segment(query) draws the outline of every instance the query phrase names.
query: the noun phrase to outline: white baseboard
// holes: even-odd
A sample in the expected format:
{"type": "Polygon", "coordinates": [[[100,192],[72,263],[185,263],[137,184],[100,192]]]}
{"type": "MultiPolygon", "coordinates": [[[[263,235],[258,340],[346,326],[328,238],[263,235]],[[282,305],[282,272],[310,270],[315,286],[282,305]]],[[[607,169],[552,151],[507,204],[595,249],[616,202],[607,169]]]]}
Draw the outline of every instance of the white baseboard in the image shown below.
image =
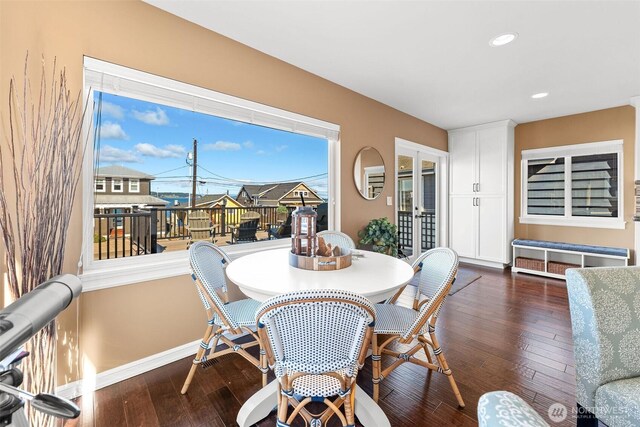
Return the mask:
{"type": "Polygon", "coordinates": [[[501,269],[505,269],[508,265],[503,263],[497,262],[487,261],[469,258],[461,257],[459,259],[460,262],[466,263],[483,266],[493,268],[501,269]]]}
{"type": "Polygon", "coordinates": [[[56,394],[62,398],[72,399],[82,395],[84,393],[92,392],[124,380],[163,366],[194,354],[196,351],[201,341],[200,339],[138,360],[98,373],[88,386],[86,379],[80,380],[57,387],[56,394]]]}
{"type": "MultiPolygon", "coordinates": [[[[60,386],[56,388],[56,394],[61,397],[69,399],[73,399],[80,396],[84,393],[89,393],[144,373],[161,367],[181,359],[195,354],[202,339],[197,340],[123,365],[96,374],[95,377],[89,380],[85,378],[77,381],[60,386]]],[[[233,340],[247,334],[234,335],[225,333],[224,335],[233,340]]]]}

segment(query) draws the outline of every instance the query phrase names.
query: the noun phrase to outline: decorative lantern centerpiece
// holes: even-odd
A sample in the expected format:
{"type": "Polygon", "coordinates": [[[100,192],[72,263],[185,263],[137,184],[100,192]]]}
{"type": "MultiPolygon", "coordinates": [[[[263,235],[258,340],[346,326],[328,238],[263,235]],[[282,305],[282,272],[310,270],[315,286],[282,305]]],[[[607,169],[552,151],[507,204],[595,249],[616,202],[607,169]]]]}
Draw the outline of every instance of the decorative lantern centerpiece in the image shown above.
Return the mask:
{"type": "Polygon", "coordinates": [[[292,244],[292,254],[303,256],[311,257],[315,255],[317,246],[316,229],[317,213],[310,207],[304,206],[296,209],[292,214],[292,234],[291,238],[292,244]]]}
{"type": "Polygon", "coordinates": [[[326,244],[322,238],[317,238],[316,231],[317,214],[311,207],[303,206],[295,210],[292,214],[292,228],[291,243],[292,247],[289,256],[289,261],[291,266],[307,270],[324,271],[337,270],[351,266],[352,257],[351,252],[348,248],[332,248],[330,244],[326,244]]]}

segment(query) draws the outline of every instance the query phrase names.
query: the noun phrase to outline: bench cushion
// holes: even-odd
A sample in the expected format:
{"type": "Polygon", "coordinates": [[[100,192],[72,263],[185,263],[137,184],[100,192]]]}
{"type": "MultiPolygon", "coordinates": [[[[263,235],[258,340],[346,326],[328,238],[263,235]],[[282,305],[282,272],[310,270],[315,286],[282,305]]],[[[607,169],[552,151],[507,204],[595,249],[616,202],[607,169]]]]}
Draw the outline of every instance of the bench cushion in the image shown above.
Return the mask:
{"type": "Polygon", "coordinates": [[[609,382],[599,387],[596,392],[596,409],[595,414],[597,418],[609,426],[637,426],[640,419],[640,378],[631,378],[609,382]]]}
{"type": "Polygon", "coordinates": [[[629,250],[625,248],[620,248],[588,245],[568,243],[535,240],[519,239],[515,239],[512,243],[512,245],[533,247],[537,248],[556,249],[558,250],[573,251],[613,256],[625,257],[629,258],[629,250]]]}

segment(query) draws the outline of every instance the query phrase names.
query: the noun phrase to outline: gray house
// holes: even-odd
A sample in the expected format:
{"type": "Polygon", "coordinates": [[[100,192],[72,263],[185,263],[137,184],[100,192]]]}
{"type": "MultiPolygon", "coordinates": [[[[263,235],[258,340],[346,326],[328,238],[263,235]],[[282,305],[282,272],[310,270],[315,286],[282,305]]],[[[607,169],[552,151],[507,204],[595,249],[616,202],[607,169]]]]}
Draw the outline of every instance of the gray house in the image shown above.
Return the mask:
{"type": "Polygon", "coordinates": [[[134,205],[141,208],[148,207],[165,207],[169,202],[151,195],[151,182],[155,177],[133,169],[121,166],[113,166],[102,167],[97,169],[94,180],[94,208],[102,210],[105,209],[131,209],[134,205]]]}

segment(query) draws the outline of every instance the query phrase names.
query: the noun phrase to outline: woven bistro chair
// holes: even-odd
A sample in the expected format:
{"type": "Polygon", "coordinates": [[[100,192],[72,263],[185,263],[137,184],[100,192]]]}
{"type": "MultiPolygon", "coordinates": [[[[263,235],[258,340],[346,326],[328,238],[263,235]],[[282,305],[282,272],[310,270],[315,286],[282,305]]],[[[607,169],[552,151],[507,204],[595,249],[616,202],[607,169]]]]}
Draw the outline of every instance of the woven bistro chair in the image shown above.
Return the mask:
{"type": "Polygon", "coordinates": [[[269,364],[273,368],[278,381],[277,427],[288,427],[298,415],[303,417],[306,425],[314,427],[323,425],[334,415],[338,417],[343,426],[354,426],[355,389],[357,372],[363,365],[369,341],[373,333],[375,314],[374,306],[364,297],[347,291],[331,290],[306,290],[294,292],[269,299],[260,306],[256,315],[258,330],[269,364]],[[312,413],[306,407],[309,402],[322,402],[327,406],[321,413],[312,413]],[[289,414],[289,404],[293,408],[289,414]]]}
{"type": "Polygon", "coordinates": [[[250,328],[255,327],[255,314],[260,302],[250,299],[228,302],[226,278],[224,271],[230,260],[223,250],[208,242],[194,242],[189,249],[189,255],[192,272],[192,278],[207,313],[208,324],[189,373],[182,388],[181,393],[186,393],[192,380],[198,365],[210,363],[219,357],[233,352],[237,352],[255,366],[262,371],[262,385],[266,386],[268,369],[266,367],[265,352],[260,347],[260,361],[247,352],[247,348],[260,344],[259,336],[250,328]],[[256,340],[243,344],[237,344],[223,335],[226,331],[233,334],[250,333],[256,340]],[[225,344],[228,348],[219,351],[215,350],[219,341],[225,344]]]}
{"type": "Polygon", "coordinates": [[[372,339],[373,399],[378,402],[380,382],[403,363],[410,362],[444,374],[448,377],[449,381],[460,407],[465,405],[435,333],[437,318],[456,274],[458,266],[458,255],[450,248],[434,248],[420,255],[412,265],[419,276],[418,285],[416,289],[412,309],[395,304],[404,287],[384,304],[376,304],[377,321],[372,339]],[[397,341],[401,344],[410,344],[417,341],[415,346],[403,353],[389,349],[389,345],[397,341]],[[381,357],[383,353],[398,358],[392,364],[383,369],[381,357]],[[420,350],[424,351],[427,361],[419,359],[414,356],[420,350]],[[378,334],[385,334],[385,340],[379,345],[378,334]],[[438,363],[434,363],[428,348],[432,349],[438,363]]]}
{"type": "Polygon", "coordinates": [[[330,242],[333,247],[337,246],[341,248],[355,249],[357,247],[351,237],[344,233],[337,231],[330,231],[322,231],[316,234],[318,237],[322,237],[328,245],[330,242]]]}

